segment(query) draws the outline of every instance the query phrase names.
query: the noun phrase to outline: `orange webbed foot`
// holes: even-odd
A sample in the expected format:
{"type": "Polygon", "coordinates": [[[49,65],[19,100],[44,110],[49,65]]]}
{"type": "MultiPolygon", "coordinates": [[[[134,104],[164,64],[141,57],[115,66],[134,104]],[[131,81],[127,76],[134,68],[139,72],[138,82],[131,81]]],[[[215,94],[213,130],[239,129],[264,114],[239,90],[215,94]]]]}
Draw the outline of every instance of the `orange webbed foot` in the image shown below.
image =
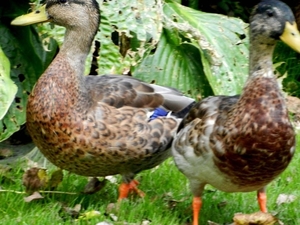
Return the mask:
{"type": "Polygon", "coordinates": [[[145,196],[145,193],[138,189],[137,187],[139,183],[138,181],[134,180],[133,180],[129,183],[122,183],[119,188],[119,196],[118,200],[121,200],[128,197],[129,193],[135,192],[138,196],[143,197],[145,196]]]}

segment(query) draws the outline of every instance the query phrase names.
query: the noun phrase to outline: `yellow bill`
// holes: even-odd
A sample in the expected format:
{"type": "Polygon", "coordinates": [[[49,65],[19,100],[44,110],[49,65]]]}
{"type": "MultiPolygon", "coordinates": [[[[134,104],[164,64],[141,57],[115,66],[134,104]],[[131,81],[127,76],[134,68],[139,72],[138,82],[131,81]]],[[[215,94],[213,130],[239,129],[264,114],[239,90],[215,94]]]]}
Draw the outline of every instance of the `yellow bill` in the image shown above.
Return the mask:
{"type": "Polygon", "coordinates": [[[16,18],[11,22],[11,25],[20,26],[24,26],[33,24],[42,22],[46,22],[49,20],[46,11],[46,5],[44,5],[42,6],[36,10],[28,14],[23,15],[16,18]]]}
{"type": "Polygon", "coordinates": [[[292,24],[288,22],[286,22],[285,28],[283,33],[280,37],[280,39],[294,50],[300,53],[300,34],[298,29],[297,26],[296,22],[295,22],[292,24]]]}

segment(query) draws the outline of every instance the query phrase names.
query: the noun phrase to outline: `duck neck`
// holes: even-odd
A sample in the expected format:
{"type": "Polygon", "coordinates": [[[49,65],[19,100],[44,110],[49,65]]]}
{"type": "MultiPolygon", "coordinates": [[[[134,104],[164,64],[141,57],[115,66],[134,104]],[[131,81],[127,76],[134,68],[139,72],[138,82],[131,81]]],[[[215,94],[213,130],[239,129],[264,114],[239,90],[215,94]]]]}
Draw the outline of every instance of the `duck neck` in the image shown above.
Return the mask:
{"type": "Polygon", "coordinates": [[[94,34],[90,31],[84,30],[67,29],[64,42],[58,54],[39,80],[34,90],[35,101],[44,101],[37,96],[43,96],[47,95],[49,100],[43,103],[48,110],[54,113],[58,110],[61,112],[67,112],[71,110],[82,111],[87,110],[91,107],[92,101],[88,88],[86,87],[84,74],[85,62],[91,46],[94,36],[94,34]]]}
{"type": "Polygon", "coordinates": [[[258,41],[252,40],[250,55],[250,67],[249,76],[240,98],[233,111],[233,119],[237,117],[246,122],[250,115],[254,118],[261,118],[261,120],[277,122],[288,117],[285,101],[273,71],[272,56],[275,45],[275,43],[267,44],[262,44],[258,41]]]}
{"type": "Polygon", "coordinates": [[[65,38],[62,46],[58,55],[60,55],[64,57],[67,62],[74,70],[74,74],[71,75],[75,75],[74,79],[80,79],[83,77],[84,73],[85,66],[85,62],[90,50],[94,36],[95,35],[89,35],[90,32],[84,32],[84,30],[67,29],[65,34],[65,38]]]}
{"type": "Polygon", "coordinates": [[[252,79],[260,75],[264,77],[268,77],[270,78],[274,77],[273,70],[273,66],[272,59],[273,53],[275,46],[275,42],[264,43],[258,40],[256,40],[260,38],[253,39],[255,38],[251,38],[250,45],[250,49],[251,49],[249,57],[249,69],[250,67],[249,76],[250,74],[249,79],[252,79]]]}

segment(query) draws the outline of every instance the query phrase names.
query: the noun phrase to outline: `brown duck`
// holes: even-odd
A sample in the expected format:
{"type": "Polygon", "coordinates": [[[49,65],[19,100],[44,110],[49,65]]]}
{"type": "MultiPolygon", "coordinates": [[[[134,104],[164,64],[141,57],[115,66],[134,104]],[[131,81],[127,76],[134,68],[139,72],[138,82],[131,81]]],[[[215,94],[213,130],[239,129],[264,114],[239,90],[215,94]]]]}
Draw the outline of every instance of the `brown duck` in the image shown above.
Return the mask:
{"type": "Polygon", "coordinates": [[[129,191],[133,190],[143,195],[137,188],[137,183],[134,179],[135,174],[141,171],[155,167],[171,155],[169,148],[179,124],[194,100],[184,96],[175,89],[145,83],[141,81],[128,76],[109,75],[97,76],[84,76],[84,64],[91,47],[92,42],[98,29],[100,16],[98,3],[94,0],[79,1],[75,0],[47,0],[42,8],[31,13],[17,18],[11,23],[15,25],[27,25],[35,23],[48,21],[66,27],[65,39],[57,56],[39,79],[29,98],[27,108],[27,124],[28,130],[34,142],[40,150],[52,163],[61,168],[80,175],[94,177],[121,174],[123,178],[123,183],[120,187],[119,199],[126,198],[129,191]]]}
{"type": "Polygon", "coordinates": [[[262,0],[254,9],[250,19],[250,46],[249,77],[240,96],[217,96],[209,97],[201,101],[194,106],[183,121],[184,128],[180,131],[173,143],[172,150],[175,162],[179,170],[188,178],[193,196],[193,225],[198,225],[198,217],[202,204],[201,198],[205,185],[209,184],[222,191],[229,192],[245,192],[256,191],[261,212],[267,212],[265,187],[281,173],[285,170],[291,160],[295,150],[295,134],[289,119],[285,101],[273,72],[272,57],[276,42],[280,39],[296,51],[300,53],[300,35],[291,10],[286,4],[276,0],[262,0]]]}

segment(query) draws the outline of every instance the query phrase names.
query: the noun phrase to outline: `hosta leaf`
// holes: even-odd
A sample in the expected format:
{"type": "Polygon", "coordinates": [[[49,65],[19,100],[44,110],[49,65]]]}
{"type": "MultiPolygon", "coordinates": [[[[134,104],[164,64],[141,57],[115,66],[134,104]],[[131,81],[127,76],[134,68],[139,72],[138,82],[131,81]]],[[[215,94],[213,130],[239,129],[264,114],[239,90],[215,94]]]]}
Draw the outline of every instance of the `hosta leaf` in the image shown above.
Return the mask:
{"type": "Polygon", "coordinates": [[[149,51],[145,58],[142,61],[135,69],[133,75],[147,82],[154,82],[163,85],[175,87],[185,92],[185,93],[195,97],[199,94],[202,95],[207,95],[212,94],[210,87],[203,72],[199,50],[192,44],[182,41],[182,36],[175,30],[164,29],[160,40],[154,54],[149,51]]]}
{"type": "Polygon", "coordinates": [[[125,57],[120,54],[120,36],[124,34],[128,37],[132,38],[136,41],[141,42],[146,42],[151,38],[153,42],[158,41],[159,40],[162,27],[162,4],[160,1],[150,0],[143,1],[135,0],[132,1],[122,0],[99,1],[101,12],[101,20],[100,31],[95,38],[101,43],[100,50],[100,54],[98,58],[99,74],[111,73],[120,74],[129,69],[131,65],[135,63],[132,57],[125,57]]]}
{"type": "Polygon", "coordinates": [[[7,112],[14,98],[17,91],[17,87],[14,83],[10,78],[10,65],[9,61],[0,46],[0,96],[0,120],[2,119],[7,112]]]}
{"type": "MultiPolygon", "coordinates": [[[[164,65],[159,67],[160,77],[166,79],[172,83],[162,83],[176,87],[186,92],[198,86],[195,91],[205,95],[210,92],[206,80],[207,79],[210,86],[215,94],[235,94],[240,92],[246,79],[248,72],[248,39],[246,35],[246,24],[240,20],[216,14],[206,13],[191,9],[174,2],[169,1],[164,4],[164,12],[165,18],[164,27],[172,33],[168,37],[177,37],[177,44],[172,46],[190,46],[185,50],[180,51],[183,55],[180,56],[178,51],[176,58],[171,55],[167,55],[159,60],[150,60],[146,58],[147,64],[142,61],[142,67],[137,67],[134,75],[143,78],[147,76],[141,74],[147,70],[141,68],[153,68],[158,65],[164,65]],[[178,61],[187,60],[186,66],[196,67],[187,71],[187,67],[184,71],[178,61]],[[195,51],[190,51],[192,45],[200,52],[198,55],[195,51]],[[191,56],[187,58],[185,57],[190,53],[196,57],[191,60],[191,56]],[[175,75],[175,70],[183,70],[182,72],[175,75]],[[178,78],[178,76],[185,76],[185,78],[178,78]],[[175,66],[170,69],[171,64],[175,66]],[[179,68],[174,68],[179,64],[179,68]],[[206,78],[203,77],[205,73],[206,78]],[[153,65],[148,63],[154,63],[153,65]]],[[[157,50],[160,54],[160,48],[166,48],[163,46],[158,46],[157,50]]],[[[155,69],[153,74],[158,74],[155,69]]],[[[170,50],[167,54],[175,50],[170,50]]],[[[162,43],[164,37],[161,38],[162,43]]]]}
{"type": "MultiPolygon", "coordinates": [[[[20,0],[15,1],[1,1],[0,5],[0,9],[6,9],[2,11],[0,10],[0,15],[1,19],[0,24],[0,46],[10,62],[10,77],[17,86],[18,88],[17,92],[5,116],[0,121],[0,142],[6,139],[19,129],[21,125],[25,123],[26,117],[26,111],[25,109],[27,102],[28,95],[31,91],[34,84],[53,58],[55,51],[46,51],[43,45],[38,34],[33,26],[23,27],[14,27],[10,25],[11,20],[17,16],[28,12],[29,5],[20,0]]],[[[56,46],[54,40],[49,39],[46,49],[50,48],[55,50],[56,46]]],[[[0,64],[3,64],[1,59],[0,64]]]]}

